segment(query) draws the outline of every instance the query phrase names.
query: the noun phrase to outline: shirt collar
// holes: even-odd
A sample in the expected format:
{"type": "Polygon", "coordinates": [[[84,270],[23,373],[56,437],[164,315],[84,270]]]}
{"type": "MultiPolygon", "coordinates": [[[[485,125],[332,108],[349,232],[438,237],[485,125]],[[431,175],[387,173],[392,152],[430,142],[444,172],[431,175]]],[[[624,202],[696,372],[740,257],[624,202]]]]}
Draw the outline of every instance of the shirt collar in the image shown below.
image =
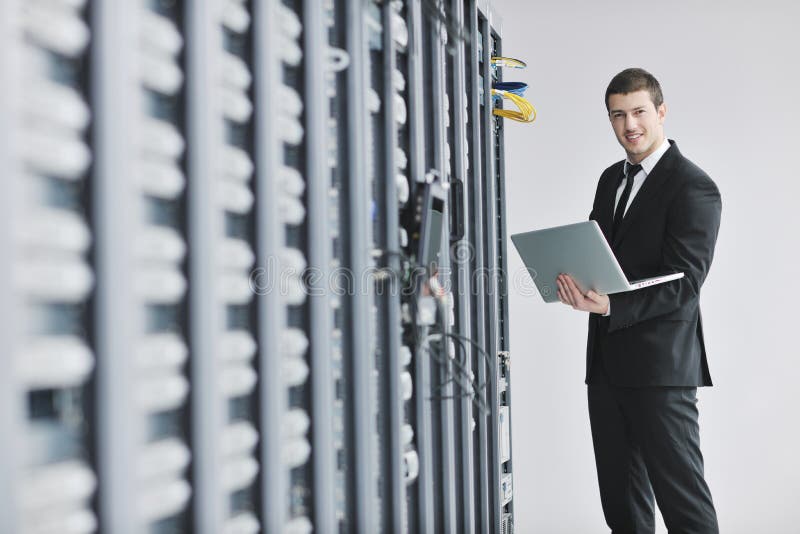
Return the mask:
{"type": "MultiPolygon", "coordinates": [[[[647,176],[648,176],[664,154],[671,146],[667,138],[665,137],[661,145],[651,154],[639,163],[647,176]]],[[[632,164],[626,159],[626,168],[632,164]]]]}

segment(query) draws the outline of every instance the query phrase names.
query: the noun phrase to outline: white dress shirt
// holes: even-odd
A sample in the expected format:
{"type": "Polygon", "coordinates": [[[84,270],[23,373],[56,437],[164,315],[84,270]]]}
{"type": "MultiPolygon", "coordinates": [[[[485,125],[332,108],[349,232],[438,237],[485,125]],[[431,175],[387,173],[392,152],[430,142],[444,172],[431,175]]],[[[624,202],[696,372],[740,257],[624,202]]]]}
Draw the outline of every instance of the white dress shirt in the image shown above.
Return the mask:
{"type": "MultiPolygon", "coordinates": [[[[651,154],[646,158],[640,162],[642,169],[634,177],[633,185],[630,194],[624,213],[625,215],[628,209],[643,183],[661,158],[670,146],[669,141],[665,138],[662,144],[651,154]]],[[[626,180],[622,180],[619,186],[615,197],[614,208],[613,212],[615,212],[626,185],[626,180]]],[[[625,164],[625,168],[633,164],[626,160],[625,164]]]]}
{"type": "MultiPolygon", "coordinates": [[[[661,158],[670,146],[669,142],[665,136],[662,144],[655,151],[640,162],[642,168],[634,177],[632,188],[623,215],[625,215],[635,196],[648,176],[661,158]]],[[[615,213],[617,206],[625,188],[626,180],[622,180],[616,193],[613,213],[615,213]]],[[[627,159],[623,168],[626,169],[631,164],[627,159]]],[[[604,316],[610,316],[610,303],[609,301],[608,311],[604,316]]]]}

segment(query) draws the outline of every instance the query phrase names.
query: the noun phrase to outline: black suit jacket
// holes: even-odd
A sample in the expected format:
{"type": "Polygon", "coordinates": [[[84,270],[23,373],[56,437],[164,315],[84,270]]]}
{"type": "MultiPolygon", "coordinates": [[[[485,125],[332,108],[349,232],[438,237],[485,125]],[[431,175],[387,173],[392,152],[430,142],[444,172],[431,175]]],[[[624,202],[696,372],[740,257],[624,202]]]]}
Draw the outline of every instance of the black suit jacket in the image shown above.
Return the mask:
{"type": "Polygon", "coordinates": [[[670,140],[670,146],[647,177],[629,207],[612,242],[611,235],[615,196],[623,170],[623,161],[616,163],[603,172],[599,181],[590,218],[596,220],[610,244],[627,278],[633,280],[675,272],[685,272],[684,278],[638,290],[610,295],[610,317],[589,313],[586,380],[589,384],[593,358],[598,348],[601,352],[598,363],[603,364],[609,383],[622,386],[712,386],[704,343],[699,302],[701,288],[711,265],[721,217],[721,198],[718,188],[707,174],[682,155],[674,141],[670,140]]]}

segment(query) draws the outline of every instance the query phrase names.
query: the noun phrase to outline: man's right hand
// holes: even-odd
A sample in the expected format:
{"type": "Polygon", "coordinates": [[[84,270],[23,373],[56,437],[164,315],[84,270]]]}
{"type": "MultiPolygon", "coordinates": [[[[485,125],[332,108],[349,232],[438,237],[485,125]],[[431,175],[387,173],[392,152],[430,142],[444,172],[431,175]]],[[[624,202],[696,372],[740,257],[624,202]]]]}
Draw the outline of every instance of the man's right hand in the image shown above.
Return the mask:
{"type": "Polygon", "coordinates": [[[591,290],[585,295],[581,293],[571,276],[567,274],[561,273],[557,278],[558,292],[558,296],[561,302],[572,307],[576,310],[604,315],[608,311],[609,303],[609,297],[606,295],[600,295],[591,290]]]}

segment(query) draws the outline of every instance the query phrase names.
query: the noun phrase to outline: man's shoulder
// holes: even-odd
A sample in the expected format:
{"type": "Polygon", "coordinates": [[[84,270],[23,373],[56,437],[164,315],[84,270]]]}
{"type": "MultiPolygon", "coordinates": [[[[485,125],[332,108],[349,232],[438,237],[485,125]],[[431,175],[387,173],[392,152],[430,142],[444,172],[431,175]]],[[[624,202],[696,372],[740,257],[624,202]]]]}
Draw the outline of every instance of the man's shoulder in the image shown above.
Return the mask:
{"type": "Polygon", "coordinates": [[[707,172],[691,160],[680,153],[676,154],[674,169],[673,173],[676,187],[698,187],[704,189],[710,189],[718,191],[717,185],[707,172]]]}

